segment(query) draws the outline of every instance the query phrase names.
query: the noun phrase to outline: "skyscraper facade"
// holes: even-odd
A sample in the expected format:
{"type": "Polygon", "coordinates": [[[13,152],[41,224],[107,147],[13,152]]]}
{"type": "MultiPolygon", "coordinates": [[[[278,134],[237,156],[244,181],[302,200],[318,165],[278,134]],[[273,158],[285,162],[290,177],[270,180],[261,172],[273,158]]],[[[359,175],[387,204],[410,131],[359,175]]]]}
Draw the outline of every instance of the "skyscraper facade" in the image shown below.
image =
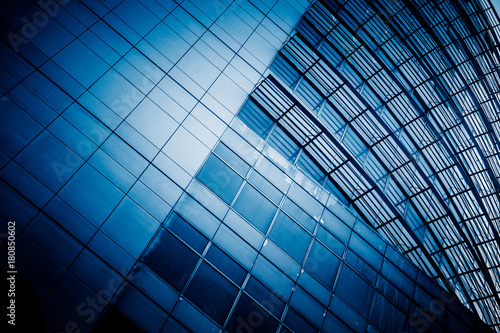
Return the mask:
{"type": "Polygon", "coordinates": [[[2,3],[2,35],[0,65],[0,187],[2,220],[16,231],[15,241],[2,234],[2,259],[17,280],[18,320],[25,320],[24,303],[39,303],[39,328],[49,332],[114,332],[118,330],[156,332],[476,332],[500,330],[500,240],[499,81],[499,20],[489,1],[377,1],[238,0],[232,1],[79,0],[41,1],[2,3]]]}

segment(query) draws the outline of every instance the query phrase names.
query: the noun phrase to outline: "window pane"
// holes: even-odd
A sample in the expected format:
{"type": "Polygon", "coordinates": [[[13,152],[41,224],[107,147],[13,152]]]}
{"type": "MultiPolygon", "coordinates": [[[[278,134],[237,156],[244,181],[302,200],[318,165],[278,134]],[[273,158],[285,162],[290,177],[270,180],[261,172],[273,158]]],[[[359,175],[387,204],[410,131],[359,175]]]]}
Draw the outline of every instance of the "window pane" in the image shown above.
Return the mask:
{"type": "Polygon", "coordinates": [[[276,317],[280,318],[284,308],[285,304],[280,298],[261,283],[258,280],[251,276],[248,281],[245,287],[245,290],[264,307],[270,312],[274,314],[276,317]]]}
{"type": "Polygon", "coordinates": [[[310,232],[312,233],[313,232],[316,225],[316,222],[306,213],[292,201],[288,198],[284,202],[283,206],[283,210],[287,212],[290,216],[298,222],[310,232]]]}
{"type": "Polygon", "coordinates": [[[300,263],[305,255],[311,236],[303,229],[285,214],[281,212],[280,213],[271,231],[269,238],[279,246],[294,259],[300,263]]]}
{"type": "Polygon", "coordinates": [[[227,325],[226,330],[229,332],[241,333],[239,332],[258,332],[267,333],[265,332],[274,333],[276,330],[279,322],[265,310],[246,295],[242,294],[227,325]]]}
{"type": "MultiPolygon", "coordinates": [[[[285,318],[284,323],[291,328],[294,332],[307,333],[311,332],[312,333],[319,331],[314,328],[311,324],[295,311],[291,308],[289,308],[285,318]]],[[[290,331],[283,327],[281,332],[288,332],[290,331]]]]}
{"type": "Polygon", "coordinates": [[[223,200],[227,203],[230,204],[237,192],[243,180],[240,176],[214,155],[211,155],[201,169],[197,176],[198,179],[202,182],[223,200]]]}
{"type": "Polygon", "coordinates": [[[207,238],[201,234],[193,227],[187,222],[174,212],[168,219],[166,223],[166,227],[173,232],[182,239],[188,244],[196,251],[201,254],[208,242],[207,238]]]}
{"type": "Polygon", "coordinates": [[[260,231],[265,234],[272,220],[277,209],[274,205],[253,187],[247,183],[244,187],[237,199],[233,207],[233,208],[255,226],[260,231]]]}
{"type": "Polygon", "coordinates": [[[242,175],[245,176],[250,168],[250,166],[245,162],[237,155],[225,145],[221,143],[215,148],[214,152],[221,158],[238,172],[242,175]]]}
{"type": "Polygon", "coordinates": [[[238,291],[238,289],[219,273],[209,265],[203,261],[197,272],[190,283],[186,291],[185,296],[199,307],[204,312],[222,326],[231,308],[238,291]]]}
{"type": "Polygon", "coordinates": [[[143,262],[167,282],[179,291],[181,291],[195,266],[198,260],[198,256],[180,241],[168,232],[164,228],[157,237],[143,259],[143,262]]]}
{"type": "Polygon", "coordinates": [[[356,310],[364,316],[368,314],[369,309],[373,292],[373,288],[363,279],[350,268],[344,264],[335,292],[356,310]]]}
{"type": "Polygon", "coordinates": [[[212,245],[209,249],[207,253],[205,258],[221,271],[233,281],[239,285],[241,285],[246,276],[246,271],[227,255],[216,246],[212,245]]]}
{"type": "Polygon", "coordinates": [[[275,149],[289,161],[293,163],[297,154],[299,150],[299,146],[279,127],[275,127],[269,138],[269,145],[275,149]]]}
{"type": "Polygon", "coordinates": [[[305,266],[313,275],[330,288],[333,286],[333,282],[337,272],[340,264],[340,260],[322,245],[318,241],[314,241],[305,264],[305,266]]]}
{"type": "Polygon", "coordinates": [[[273,123],[273,121],[251,100],[247,100],[247,101],[239,113],[238,116],[246,125],[258,135],[262,138],[266,137],[273,123]]]}
{"type": "Polygon", "coordinates": [[[303,171],[310,176],[315,180],[320,183],[321,183],[325,175],[312,159],[304,153],[302,153],[299,158],[297,162],[297,166],[303,171]]]}
{"type": "Polygon", "coordinates": [[[316,237],[321,241],[332,251],[340,257],[342,257],[345,247],[346,246],[335,237],[322,227],[318,228],[318,229],[316,237]]]}
{"type": "Polygon", "coordinates": [[[370,320],[373,322],[376,327],[380,329],[384,332],[402,332],[406,325],[406,317],[403,312],[398,309],[384,297],[380,294],[376,293],[373,310],[370,320]]]}
{"type": "Polygon", "coordinates": [[[254,185],[276,204],[279,204],[283,195],[283,194],[270,183],[262,176],[257,172],[253,171],[248,179],[254,185]]]}

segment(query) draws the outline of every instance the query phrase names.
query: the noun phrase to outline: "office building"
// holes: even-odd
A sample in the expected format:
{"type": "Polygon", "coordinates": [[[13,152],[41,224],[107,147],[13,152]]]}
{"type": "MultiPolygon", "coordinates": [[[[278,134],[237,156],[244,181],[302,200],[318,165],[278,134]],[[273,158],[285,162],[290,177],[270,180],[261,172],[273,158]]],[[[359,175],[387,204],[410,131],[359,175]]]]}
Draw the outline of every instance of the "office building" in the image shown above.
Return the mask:
{"type": "MultiPolygon", "coordinates": [[[[156,332],[476,332],[500,330],[500,254],[499,67],[499,19],[489,1],[271,0],[203,0],[41,1],[2,3],[0,150],[1,217],[16,225],[15,264],[18,282],[18,320],[24,320],[27,299],[40,318],[32,321],[48,332],[114,332],[118,330],[156,332]]],[[[9,262],[6,234],[2,241],[2,261],[9,262]]]]}

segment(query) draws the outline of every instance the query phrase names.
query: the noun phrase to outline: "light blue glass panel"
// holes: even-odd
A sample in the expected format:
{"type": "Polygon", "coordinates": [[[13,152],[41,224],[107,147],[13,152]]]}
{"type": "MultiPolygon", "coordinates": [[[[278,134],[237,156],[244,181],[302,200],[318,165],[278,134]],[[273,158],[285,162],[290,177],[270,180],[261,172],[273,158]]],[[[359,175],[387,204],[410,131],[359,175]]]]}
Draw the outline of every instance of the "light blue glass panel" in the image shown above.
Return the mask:
{"type": "Polygon", "coordinates": [[[301,263],[307,249],[311,236],[303,229],[285,214],[281,212],[275,222],[269,235],[269,238],[279,246],[294,259],[300,263],[301,263]]]}
{"type": "Polygon", "coordinates": [[[283,195],[283,194],[257,172],[252,172],[248,180],[267,196],[270,200],[271,199],[274,203],[279,204],[283,195]]]}
{"type": "Polygon", "coordinates": [[[180,125],[166,113],[157,105],[148,98],[145,98],[125,120],[143,135],[157,147],[161,148],[177,128],[180,125]]]}
{"type": "Polygon", "coordinates": [[[216,154],[227,163],[243,176],[247,174],[250,168],[250,166],[246,163],[237,155],[224,144],[220,143],[214,150],[215,154],[216,154]]]}
{"type": "Polygon", "coordinates": [[[240,176],[214,155],[210,155],[208,159],[203,166],[196,177],[229,205],[236,194],[243,180],[240,176]]]}
{"type": "Polygon", "coordinates": [[[234,205],[233,208],[255,226],[260,231],[265,234],[277,209],[278,208],[274,205],[254,188],[254,187],[247,183],[243,188],[234,205]]]}
{"type": "Polygon", "coordinates": [[[316,225],[316,222],[300,208],[292,201],[291,200],[287,198],[284,202],[282,209],[286,212],[294,219],[298,222],[310,232],[312,233],[313,232],[316,225]]]}

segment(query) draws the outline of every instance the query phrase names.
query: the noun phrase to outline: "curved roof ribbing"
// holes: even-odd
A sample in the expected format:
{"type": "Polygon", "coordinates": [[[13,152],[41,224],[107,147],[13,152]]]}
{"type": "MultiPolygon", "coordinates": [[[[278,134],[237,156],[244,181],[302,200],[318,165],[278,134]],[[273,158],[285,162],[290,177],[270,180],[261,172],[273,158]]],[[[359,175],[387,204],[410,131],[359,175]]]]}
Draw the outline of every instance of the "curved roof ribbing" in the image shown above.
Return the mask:
{"type": "Polygon", "coordinates": [[[272,73],[254,92],[250,98],[278,123],[326,175],[322,181],[333,183],[345,202],[352,204],[361,216],[415,262],[444,286],[457,294],[466,305],[494,327],[500,323],[500,245],[500,176],[499,139],[500,135],[498,19],[489,2],[421,1],[319,1],[312,5],[299,24],[295,33],[282,48],[271,67],[272,73]]]}

